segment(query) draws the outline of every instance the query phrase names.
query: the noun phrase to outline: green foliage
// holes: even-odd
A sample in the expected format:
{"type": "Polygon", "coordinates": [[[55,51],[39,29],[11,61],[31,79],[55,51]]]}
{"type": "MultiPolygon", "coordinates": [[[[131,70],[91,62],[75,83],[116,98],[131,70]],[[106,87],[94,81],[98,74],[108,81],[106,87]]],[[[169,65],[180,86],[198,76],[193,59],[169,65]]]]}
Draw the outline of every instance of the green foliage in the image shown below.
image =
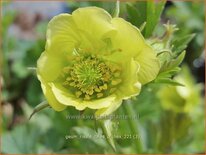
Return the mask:
{"type": "Polygon", "coordinates": [[[194,38],[189,45],[189,48],[187,48],[189,54],[186,57],[187,63],[188,61],[190,65],[194,59],[200,56],[203,50],[204,46],[203,47],[204,41],[204,28],[205,12],[205,8],[204,1],[192,2],[178,2],[174,1],[172,6],[168,8],[169,9],[165,12],[165,16],[170,19],[171,23],[178,23],[178,26],[181,27],[180,31],[174,35],[177,38],[186,38],[188,35],[188,40],[191,36],[187,34],[191,34],[195,33],[196,34],[194,38]]]}
{"type": "Polygon", "coordinates": [[[38,128],[34,126],[23,125],[16,127],[12,132],[8,132],[3,135],[2,138],[2,152],[12,154],[20,154],[24,153],[25,154],[33,152],[36,152],[37,139],[39,135],[38,128]]]}
{"type": "Polygon", "coordinates": [[[104,149],[107,149],[106,153],[107,152],[113,152],[109,147],[105,138],[101,138],[104,136],[103,135],[100,129],[96,132],[92,129],[85,126],[80,126],[82,127],[73,127],[71,132],[77,134],[77,136],[82,137],[82,142],[79,142],[83,145],[80,145],[80,149],[82,150],[82,153],[88,152],[89,153],[97,153],[97,150],[104,152],[104,149]],[[91,138],[86,138],[86,137],[90,137],[91,138]],[[87,143],[87,145],[84,144],[87,143]],[[94,138],[95,137],[97,138],[94,138]],[[89,148],[91,149],[88,149],[89,148]],[[97,149],[94,149],[95,148],[97,149]]]}
{"type": "Polygon", "coordinates": [[[182,86],[182,84],[175,81],[171,79],[174,75],[178,73],[181,69],[178,67],[183,60],[185,55],[185,52],[183,52],[175,59],[173,59],[168,62],[164,62],[164,63],[161,68],[160,72],[155,81],[157,83],[164,83],[173,85],[177,85],[182,86]]]}
{"type": "Polygon", "coordinates": [[[187,35],[177,38],[175,38],[172,42],[172,46],[173,46],[172,50],[174,51],[176,55],[179,55],[183,50],[187,48],[187,45],[191,42],[189,41],[193,41],[192,40],[195,36],[195,34],[189,34],[191,35],[187,35]]]}
{"type": "Polygon", "coordinates": [[[191,118],[187,116],[189,115],[178,113],[176,115],[176,113],[169,111],[165,111],[160,121],[160,129],[159,129],[161,133],[158,145],[160,152],[164,152],[166,153],[171,152],[173,143],[179,139],[180,141],[184,136],[188,135],[188,130],[191,124],[191,118]]]}
{"type": "Polygon", "coordinates": [[[189,42],[193,39],[195,35],[194,34],[183,36],[178,38],[174,35],[176,34],[175,32],[179,30],[176,26],[177,25],[173,25],[168,22],[167,24],[164,24],[165,30],[164,34],[161,37],[161,39],[157,38],[151,40],[151,45],[155,47],[153,48],[157,51],[159,60],[160,60],[161,66],[160,72],[155,80],[156,83],[163,83],[173,85],[177,85],[182,86],[182,84],[172,79],[174,75],[178,73],[181,69],[179,67],[180,63],[181,64],[185,57],[186,52],[185,50],[189,42]]]}
{"type": "Polygon", "coordinates": [[[103,8],[109,12],[110,14],[114,14],[114,9],[116,5],[116,3],[117,2],[113,1],[106,3],[103,1],[82,1],[78,2],[74,1],[68,1],[67,4],[71,9],[72,11],[80,7],[94,6],[98,7],[103,8]]]}
{"type": "Polygon", "coordinates": [[[112,121],[108,119],[109,120],[100,120],[100,123],[104,134],[109,144],[110,144],[114,151],[116,150],[115,143],[114,145],[114,140],[112,136],[113,136],[113,125],[112,121]]]}
{"type": "Polygon", "coordinates": [[[142,32],[145,37],[147,38],[151,36],[158,22],[164,7],[166,1],[164,0],[158,2],[150,1],[144,1],[133,3],[129,3],[126,5],[128,14],[128,18],[130,22],[139,28],[140,28],[143,23],[146,22],[146,25],[144,31],[142,32]]]}
{"type": "Polygon", "coordinates": [[[38,104],[44,100],[43,94],[39,93],[42,91],[41,88],[40,83],[37,79],[36,77],[32,76],[31,76],[28,83],[27,92],[25,93],[25,97],[26,99],[32,107],[34,107],[38,104]],[[34,95],[34,94],[38,94],[39,95],[34,95]]]}

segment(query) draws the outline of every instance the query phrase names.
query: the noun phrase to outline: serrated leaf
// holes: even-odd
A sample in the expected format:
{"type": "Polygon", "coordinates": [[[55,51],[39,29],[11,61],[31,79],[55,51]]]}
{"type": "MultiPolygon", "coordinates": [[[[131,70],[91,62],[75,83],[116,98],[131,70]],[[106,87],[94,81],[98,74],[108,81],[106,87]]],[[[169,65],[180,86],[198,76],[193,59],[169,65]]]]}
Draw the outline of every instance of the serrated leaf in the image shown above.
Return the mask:
{"type": "Polygon", "coordinates": [[[38,139],[40,134],[39,129],[35,126],[29,126],[28,124],[24,124],[14,128],[12,131],[4,133],[2,136],[2,152],[8,154],[22,154],[37,153],[36,151],[38,139]]]}
{"type": "Polygon", "coordinates": [[[171,77],[176,74],[182,69],[178,67],[174,67],[176,68],[163,72],[160,73],[157,78],[167,78],[171,77]]]}
{"type": "Polygon", "coordinates": [[[103,141],[105,140],[101,138],[92,138],[95,137],[101,137],[101,133],[98,132],[98,130],[96,131],[92,129],[85,126],[80,126],[82,127],[73,127],[72,130],[76,133],[81,136],[88,137],[90,137],[90,140],[94,142],[96,144],[104,148],[106,148],[108,146],[106,142],[107,141],[103,141]]]}
{"type": "Polygon", "coordinates": [[[195,36],[195,34],[189,34],[191,35],[187,35],[180,38],[176,39],[172,42],[173,46],[173,52],[174,50],[177,55],[185,49],[186,49],[188,44],[195,36]]]}
{"type": "Polygon", "coordinates": [[[169,70],[174,69],[174,68],[179,66],[183,60],[185,56],[186,52],[184,51],[175,59],[174,59],[169,62],[164,64],[161,69],[160,72],[168,71],[169,70]]]}
{"type": "Polygon", "coordinates": [[[156,83],[169,84],[175,86],[184,86],[184,85],[180,83],[169,78],[158,78],[160,79],[156,79],[155,82],[156,83]]]}
{"type": "Polygon", "coordinates": [[[185,56],[186,52],[187,51],[183,51],[177,58],[172,60],[169,64],[169,68],[171,69],[180,65],[182,62],[185,56]]]}

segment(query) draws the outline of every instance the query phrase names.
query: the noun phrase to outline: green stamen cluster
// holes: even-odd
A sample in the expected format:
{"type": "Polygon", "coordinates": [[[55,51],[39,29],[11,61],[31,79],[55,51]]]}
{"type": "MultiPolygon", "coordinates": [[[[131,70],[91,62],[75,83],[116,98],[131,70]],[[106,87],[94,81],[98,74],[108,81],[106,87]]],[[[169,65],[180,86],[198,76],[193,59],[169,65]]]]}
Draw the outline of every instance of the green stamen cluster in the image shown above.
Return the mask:
{"type": "Polygon", "coordinates": [[[63,69],[65,76],[66,77],[64,82],[63,85],[71,90],[77,96],[75,97],[81,98],[84,100],[88,100],[100,98],[105,97],[112,93],[116,90],[116,86],[122,81],[120,78],[121,71],[119,66],[115,64],[106,62],[101,59],[96,57],[97,56],[86,55],[88,56],[79,56],[74,60],[73,65],[66,67],[63,69]]]}

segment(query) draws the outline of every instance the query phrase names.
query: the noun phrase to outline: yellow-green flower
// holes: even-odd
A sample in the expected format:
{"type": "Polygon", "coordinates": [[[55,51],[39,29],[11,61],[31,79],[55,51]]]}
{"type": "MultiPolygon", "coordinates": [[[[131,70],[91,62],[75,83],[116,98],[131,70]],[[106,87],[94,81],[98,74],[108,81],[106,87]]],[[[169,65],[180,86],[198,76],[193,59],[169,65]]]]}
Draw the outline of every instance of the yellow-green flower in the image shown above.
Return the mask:
{"type": "Polygon", "coordinates": [[[121,104],[123,99],[127,99],[140,93],[141,85],[151,81],[155,78],[159,70],[159,63],[153,50],[145,41],[139,30],[135,27],[121,18],[113,18],[103,9],[95,7],[87,7],[78,9],[71,14],[61,14],[53,18],[48,25],[45,51],[41,55],[37,63],[37,73],[44,93],[51,107],[57,111],[60,111],[64,109],[68,106],[73,106],[78,110],[83,110],[86,108],[97,109],[96,115],[108,115],[118,108],[121,104]]]}
{"type": "Polygon", "coordinates": [[[175,112],[189,112],[193,111],[196,105],[201,103],[201,96],[202,84],[196,84],[194,79],[190,72],[189,73],[189,69],[187,66],[183,66],[182,69],[182,73],[178,75],[175,79],[179,82],[185,86],[170,86],[162,87],[160,91],[158,93],[159,98],[164,109],[171,110],[175,112]]]}

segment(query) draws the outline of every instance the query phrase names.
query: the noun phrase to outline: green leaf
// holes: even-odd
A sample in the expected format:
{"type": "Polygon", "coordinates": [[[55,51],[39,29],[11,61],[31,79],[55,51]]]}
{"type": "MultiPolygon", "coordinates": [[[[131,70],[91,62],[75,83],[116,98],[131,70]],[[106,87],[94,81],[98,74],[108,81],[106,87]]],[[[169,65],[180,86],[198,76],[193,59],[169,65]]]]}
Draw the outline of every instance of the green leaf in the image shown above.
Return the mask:
{"type": "Polygon", "coordinates": [[[186,52],[184,50],[177,58],[173,59],[169,62],[164,64],[161,68],[160,72],[162,72],[174,69],[174,68],[179,66],[182,62],[185,56],[186,52]]]}
{"type": "Polygon", "coordinates": [[[155,28],[158,22],[164,7],[166,1],[164,0],[163,0],[159,2],[149,1],[147,3],[147,16],[146,21],[147,23],[144,36],[148,38],[149,37],[152,35],[153,31],[155,28]]]}
{"type": "Polygon", "coordinates": [[[51,150],[53,150],[55,152],[59,151],[64,145],[65,140],[61,138],[58,138],[62,136],[58,131],[53,128],[50,128],[49,131],[48,129],[44,135],[43,140],[43,144],[48,148],[51,150]]]}
{"type": "Polygon", "coordinates": [[[40,133],[38,128],[34,126],[23,125],[15,127],[11,132],[4,133],[2,136],[2,152],[8,154],[22,154],[37,153],[36,151],[37,143],[39,136],[40,133]]]}
{"type": "Polygon", "coordinates": [[[107,119],[108,120],[98,120],[101,126],[103,132],[107,141],[115,152],[116,150],[116,149],[113,136],[113,124],[111,120],[107,119]]]}
{"type": "Polygon", "coordinates": [[[155,82],[156,83],[169,84],[175,86],[184,86],[184,85],[180,83],[169,78],[158,78],[160,79],[156,79],[155,82]]]}
{"type": "Polygon", "coordinates": [[[129,20],[131,23],[139,28],[140,28],[142,24],[146,21],[146,2],[142,1],[141,2],[133,3],[127,3],[126,6],[127,11],[129,20]]]}
{"type": "Polygon", "coordinates": [[[26,99],[29,104],[33,107],[37,106],[37,104],[41,102],[43,97],[42,93],[41,92],[41,88],[40,83],[37,79],[37,78],[33,76],[29,79],[31,80],[29,81],[26,93],[26,99]]]}
{"type": "MultiPolygon", "coordinates": [[[[159,123],[160,129],[160,140],[158,145],[160,150],[163,152],[165,152],[169,150],[175,150],[173,149],[175,143],[176,145],[185,138],[191,137],[191,132],[189,135],[189,128],[192,124],[191,119],[187,114],[181,113],[175,113],[171,111],[164,111],[161,117],[161,119],[159,123]]],[[[180,148],[182,147],[180,146],[179,146],[180,148]]]]}
{"type": "Polygon", "coordinates": [[[173,45],[173,49],[171,50],[175,51],[175,52],[177,55],[183,51],[183,50],[187,48],[188,43],[195,37],[195,34],[189,34],[191,35],[187,35],[180,38],[174,39],[172,43],[173,45]]]}
{"type": "Polygon", "coordinates": [[[153,31],[157,24],[161,15],[163,9],[166,1],[164,0],[163,0],[159,2],[149,1],[143,1],[139,2],[139,1],[134,4],[130,3],[127,4],[126,7],[128,13],[129,21],[133,24],[139,28],[140,28],[143,23],[145,22],[147,23],[144,32],[143,30],[143,35],[148,38],[149,37],[152,35],[153,31]]]}
{"type": "MultiPolygon", "coordinates": [[[[160,0],[162,1],[158,1],[160,2],[156,4],[156,15],[155,13],[156,17],[157,18],[159,18],[160,17],[166,3],[166,0],[160,0]]],[[[157,19],[157,20],[158,20],[159,19],[157,19]]]]}
{"type": "Polygon", "coordinates": [[[140,27],[140,26],[144,21],[145,20],[141,20],[141,17],[139,13],[135,7],[136,6],[131,5],[133,4],[127,3],[126,6],[127,11],[129,20],[132,24],[138,27],[140,27]]]}
{"type": "Polygon", "coordinates": [[[147,23],[144,34],[145,37],[149,37],[153,30],[155,25],[154,26],[156,18],[155,11],[155,3],[153,1],[149,1],[148,3],[147,1],[147,14],[146,21],[147,23]]]}
{"type": "Polygon", "coordinates": [[[184,59],[186,52],[187,51],[183,51],[177,58],[171,61],[169,67],[173,68],[179,66],[182,62],[184,59]]]}
{"type": "Polygon", "coordinates": [[[181,69],[178,67],[183,60],[185,56],[185,51],[184,51],[175,59],[170,60],[172,61],[166,62],[164,63],[161,68],[160,72],[154,82],[157,83],[161,83],[168,84],[176,86],[182,86],[184,85],[180,83],[171,79],[174,75],[178,73],[181,69]]]}
{"type": "Polygon", "coordinates": [[[99,146],[105,148],[109,147],[108,146],[107,142],[102,138],[101,137],[102,133],[101,135],[101,133],[97,131],[97,132],[94,130],[85,126],[80,126],[82,127],[73,127],[72,130],[80,136],[88,137],[88,139],[89,139],[99,146]],[[95,137],[99,137],[101,138],[93,138],[95,137]]]}
{"type": "Polygon", "coordinates": [[[161,72],[158,76],[158,78],[169,78],[178,73],[181,69],[182,68],[176,67],[172,69],[164,72],[161,72]]]}

